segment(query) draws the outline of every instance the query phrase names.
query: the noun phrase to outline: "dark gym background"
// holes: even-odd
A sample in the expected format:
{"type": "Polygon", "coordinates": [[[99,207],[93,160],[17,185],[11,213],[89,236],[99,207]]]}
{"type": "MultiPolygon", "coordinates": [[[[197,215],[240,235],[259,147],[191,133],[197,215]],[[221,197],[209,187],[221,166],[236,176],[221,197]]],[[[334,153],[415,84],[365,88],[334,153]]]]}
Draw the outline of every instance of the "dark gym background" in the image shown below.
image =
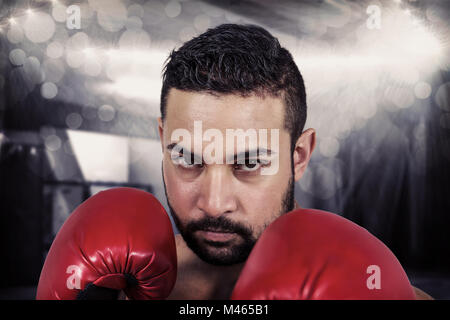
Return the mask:
{"type": "Polygon", "coordinates": [[[367,1],[259,1],[255,0],[233,1],[147,1],[115,0],[67,1],[0,1],[0,242],[2,246],[0,289],[0,299],[33,299],[43,261],[56,232],[73,209],[89,196],[102,189],[117,186],[133,186],[153,192],[166,206],[160,171],[161,153],[156,131],[163,62],[173,48],[210,27],[223,23],[253,23],[267,28],[291,51],[305,79],[309,106],[307,126],[317,129],[318,144],[309,168],[296,187],[296,197],[302,206],[324,209],[343,215],[366,228],[385,243],[396,255],[406,269],[412,283],[438,299],[450,299],[450,107],[449,2],[417,0],[367,1]],[[80,29],[72,29],[73,17],[73,3],[80,9],[80,29]]]}

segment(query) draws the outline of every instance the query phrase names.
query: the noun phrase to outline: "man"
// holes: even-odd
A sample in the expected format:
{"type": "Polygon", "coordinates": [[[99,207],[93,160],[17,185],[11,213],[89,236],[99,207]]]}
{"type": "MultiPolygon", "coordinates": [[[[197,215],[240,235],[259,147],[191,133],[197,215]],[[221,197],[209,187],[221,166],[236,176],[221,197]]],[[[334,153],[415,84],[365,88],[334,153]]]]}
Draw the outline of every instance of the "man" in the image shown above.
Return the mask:
{"type": "MultiPolygon", "coordinates": [[[[161,117],[158,122],[163,154],[163,176],[168,204],[173,218],[180,233],[176,238],[179,266],[178,279],[170,298],[177,299],[223,299],[228,298],[245,260],[256,241],[266,227],[279,216],[295,208],[294,193],[294,182],[300,179],[305,170],[315,145],[315,131],[311,128],[302,133],[306,118],[306,96],[302,78],[289,52],[280,45],[266,30],[255,26],[221,25],[193,39],[171,54],[165,69],[161,99],[161,117]],[[272,175],[260,175],[261,163],[227,164],[200,164],[174,163],[169,149],[171,133],[178,128],[185,128],[192,133],[194,121],[201,121],[204,131],[211,128],[217,129],[225,135],[226,129],[279,129],[279,171],[272,175]]],[[[204,148],[209,142],[202,141],[204,148]]]]}
{"type": "MultiPolygon", "coordinates": [[[[351,257],[336,265],[345,275],[349,270],[360,269],[362,258],[385,263],[395,282],[399,279],[402,294],[392,296],[400,298],[414,297],[414,293],[398,261],[377,239],[350,222],[329,213],[315,213],[307,210],[277,218],[299,207],[294,198],[294,186],[305,171],[316,143],[314,129],[304,129],[306,118],[306,95],[302,77],[290,54],[269,32],[258,26],[226,24],[209,30],[172,52],[165,67],[161,97],[161,117],[158,121],[163,156],[162,171],[166,195],[171,214],[180,233],[173,238],[165,220],[165,214],[154,198],[139,191],[123,188],[101,192],[80,205],[64,225],[53,243],[41,274],[37,297],[41,299],[89,299],[95,297],[115,297],[118,290],[124,290],[127,297],[135,299],[158,298],[181,299],[229,299],[239,277],[238,288],[235,297],[264,297],[275,288],[269,282],[264,289],[260,280],[256,283],[251,279],[257,269],[275,270],[281,266],[279,274],[291,269],[291,274],[283,274],[280,291],[296,277],[312,271],[308,265],[301,271],[289,264],[291,243],[307,246],[293,251],[299,266],[306,261],[303,255],[318,261],[318,277],[325,273],[322,268],[330,258],[351,257]],[[329,245],[322,240],[328,236],[327,225],[332,230],[345,230],[340,237],[333,235],[329,240],[344,239],[340,249],[329,252],[329,245]],[[266,255],[266,247],[279,242],[269,253],[277,257],[277,248],[284,248],[283,264],[270,266],[275,259],[259,263],[266,255]],[[359,252],[360,241],[378,253],[359,252]],[[274,220],[283,221],[283,226],[274,231],[274,220]],[[283,231],[290,231],[290,241],[283,241],[283,231]],[[252,250],[265,229],[264,240],[252,250]],[[319,238],[310,233],[313,229],[323,233],[319,238]],[[310,247],[311,238],[315,241],[313,251],[310,247]],[[356,246],[353,235],[359,236],[356,246]],[[302,220],[298,226],[291,223],[302,220]],[[299,232],[304,239],[296,238],[299,232]],[[257,288],[255,295],[248,294],[257,288]]],[[[321,278],[326,287],[333,282],[339,295],[347,287],[354,291],[341,277],[336,277],[333,263],[328,265],[331,274],[321,278]]],[[[308,289],[304,297],[329,298],[321,290],[308,289]]],[[[352,297],[363,298],[367,296],[366,282],[358,280],[364,293],[352,292],[352,297]]]]}
{"type": "MultiPolygon", "coordinates": [[[[171,214],[180,232],[176,237],[178,264],[177,281],[169,299],[228,299],[244,264],[255,243],[267,226],[277,218],[299,206],[294,199],[294,185],[303,175],[315,146],[316,141],[314,128],[303,131],[306,118],[306,95],[302,77],[290,53],[267,31],[257,26],[221,25],[189,41],[176,51],[172,52],[165,67],[161,100],[161,117],[158,122],[163,154],[162,172],[167,199],[171,214]],[[180,128],[186,128],[194,137],[195,121],[200,121],[203,131],[210,129],[219,130],[224,136],[229,128],[246,130],[279,129],[278,152],[278,172],[270,175],[262,175],[263,159],[246,159],[244,164],[206,163],[201,154],[197,154],[189,147],[181,146],[182,152],[174,154],[171,133],[180,128]],[[193,158],[201,160],[193,163],[193,158]]],[[[199,144],[205,149],[210,141],[189,141],[188,145],[199,144]]],[[[246,150],[246,144],[234,148],[234,155],[246,150]]]]}

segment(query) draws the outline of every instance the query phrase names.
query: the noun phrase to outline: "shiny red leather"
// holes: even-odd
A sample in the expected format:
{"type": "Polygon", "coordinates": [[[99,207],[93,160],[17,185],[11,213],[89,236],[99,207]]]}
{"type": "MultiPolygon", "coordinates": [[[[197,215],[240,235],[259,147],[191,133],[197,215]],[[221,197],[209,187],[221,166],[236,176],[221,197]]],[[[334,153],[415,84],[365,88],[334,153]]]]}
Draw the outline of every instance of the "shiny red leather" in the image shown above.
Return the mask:
{"type": "Polygon", "coordinates": [[[252,251],[235,286],[231,298],[237,300],[248,299],[275,300],[279,299],[298,300],[318,300],[415,299],[414,291],[405,272],[394,254],[379,240],[362,227],[338,215],[320,210],[298,209],[280,217],[265,230],[252,251]],[[374,265],[379,267],[378,273],[374,271],[374,265]]]}
{"type": "Polygon", "coordinates": [[[168,296],[175,283],[177,271],[177,260],[174,236],[170,220],[163,207],[154,196],[144,191],[132,188],[114,188],[96,194],[78,206],[66,221],[58,233],[50,249],[41,272],[36,299],[76,299],[78,293],[90,283],[107,288],[123,290],[130,299],[162,299],[168,296]],[[128,286],[125,274],[132,275],[137,281],[137,285],[128,286]]]}

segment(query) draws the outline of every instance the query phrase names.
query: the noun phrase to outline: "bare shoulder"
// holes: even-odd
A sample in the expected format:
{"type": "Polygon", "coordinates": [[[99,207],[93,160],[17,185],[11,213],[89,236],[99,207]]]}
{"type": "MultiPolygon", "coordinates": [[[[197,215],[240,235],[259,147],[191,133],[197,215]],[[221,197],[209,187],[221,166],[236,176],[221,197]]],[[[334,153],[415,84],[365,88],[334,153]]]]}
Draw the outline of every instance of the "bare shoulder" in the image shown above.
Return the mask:
{"type": "Polygon", "coordinates": [[[204,291],[207,286],[204,280],[201,263],[200,263],[198,258],[187,245],[181,235],[177,234],[175,237],[178,263],[177,278],[175,286],[167,299],[175,299],[179,300],[190,299],[203,299],[204,291]]]}
{"type": "Polygon", "coordinates": [[[188,248],[186,244],[181,235],[182,234],[176,234],[175,236],[175,240],[177,252],[179,252],[177,251],[183,252],[188,248]]]}
{"type": "Polygon", "coordinates": [[[182,234],[176,234],[175,237],[176,248],[177,254],[178,268],[181,269],[186,267],[186,265],[190,264],[194,261],[196,260],[196,256],[188,246],[181,235],[182,234]]]}
{"type": "Polygon", "coordinates": [[[416,300],[434,300],[434,298],[430,296],[430,295],[418,288],[413,286],[413,288],[415,292],[416,296],[416,300]]]}

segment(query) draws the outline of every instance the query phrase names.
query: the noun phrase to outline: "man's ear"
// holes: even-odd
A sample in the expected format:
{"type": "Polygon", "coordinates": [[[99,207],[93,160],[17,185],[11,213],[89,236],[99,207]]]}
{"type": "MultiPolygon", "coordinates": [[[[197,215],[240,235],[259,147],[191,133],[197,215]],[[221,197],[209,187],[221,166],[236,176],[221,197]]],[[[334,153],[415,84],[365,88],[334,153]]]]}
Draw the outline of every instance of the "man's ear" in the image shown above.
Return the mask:
{"type": "Polygon", "coordinates": [[[297,140],[294,149],[293,153],[294,177],[295,181],[298,181],[302,176],[307,167],[316,143],[316,133],[314,129],[310,128],[310,129],[305,130],[297,140]]]}
{"type": "Polygon", "coordinates": [[[163,130],[163,122],[161,117],[158,117],[158,129],[161,145],[162,151],[164,154],[164,147],[163,130]]]}

